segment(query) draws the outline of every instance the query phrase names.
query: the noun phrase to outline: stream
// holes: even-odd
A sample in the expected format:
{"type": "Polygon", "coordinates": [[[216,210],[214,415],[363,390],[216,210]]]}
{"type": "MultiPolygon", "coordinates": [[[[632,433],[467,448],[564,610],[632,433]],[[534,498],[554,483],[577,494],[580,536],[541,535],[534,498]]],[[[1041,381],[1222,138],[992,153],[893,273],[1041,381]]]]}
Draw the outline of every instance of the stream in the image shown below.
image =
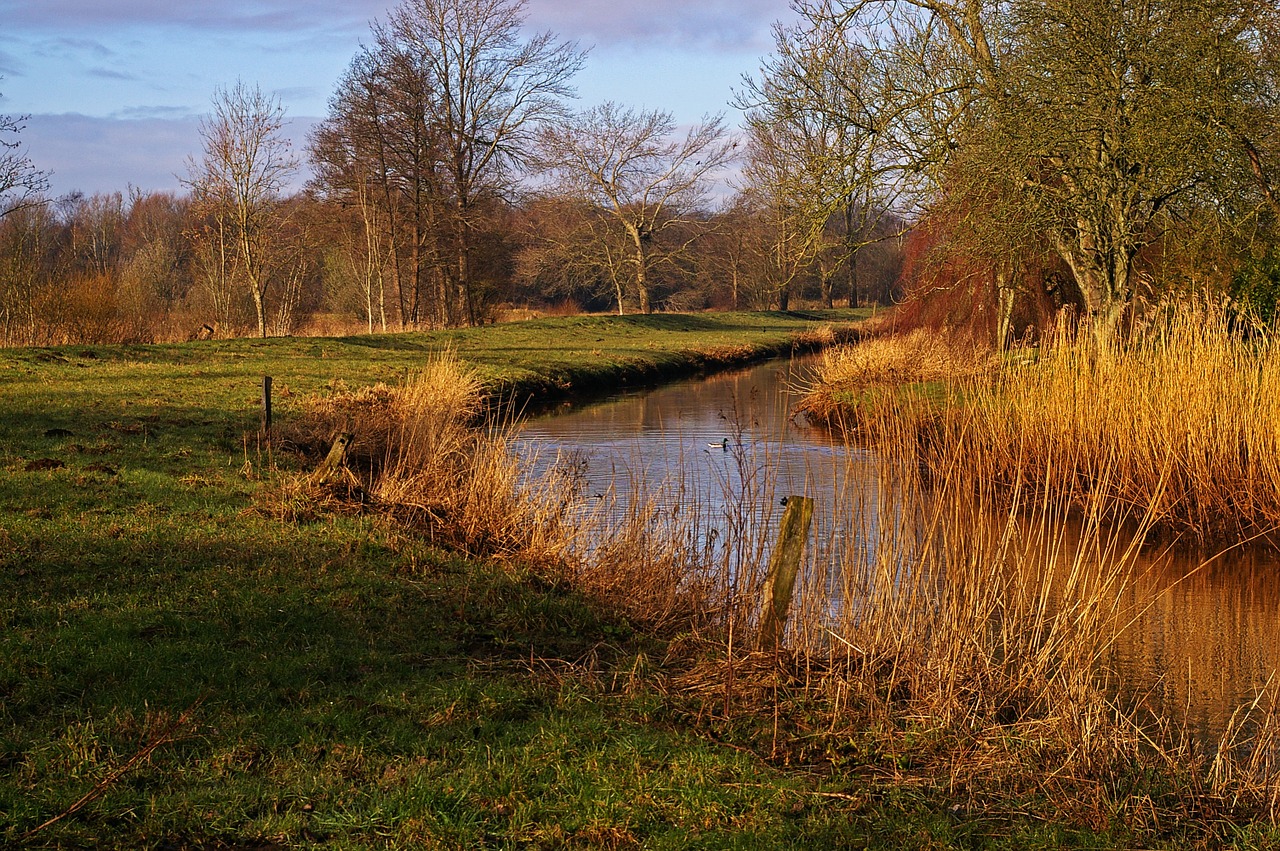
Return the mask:
{"type": "MultiPolygon", "coordinates": [[[[790,415],[812,370],[813,355],[793,360],[775,360],[751,368],[619,395],[584,404],[567,404],[523,424],[519,438],[529,454],[541,459],[573,458],[589,496],[661,492],[676,504],[697,505],[709,550],[723,527],[746,515],[766,529],[773,526],[785,495],[804,494],[817,500],[809,557],[821,560],[841,551],[841,508],[855,504],[844,496],[859,479],[876,475],[876,452],[844,444],[836,435],[796,423],[790,415]]],[[[1139,616],[1118,636],[1106,661],[1127,694],[1155,712],[1182,721],[1193,735],[1217,738],[1239,706],[1249,704],[1280,667],[1280,581],[1280,558],[1274,550],[1239,548],[1214,557],[1160,549],[1140,556],[1125,592],[1139,616]]],[[[877,536],[862,522],[863,547],[874,547],[877,536]]],[[[865,516],[877,513],[864,499],[856,503],[865,516]]]]}

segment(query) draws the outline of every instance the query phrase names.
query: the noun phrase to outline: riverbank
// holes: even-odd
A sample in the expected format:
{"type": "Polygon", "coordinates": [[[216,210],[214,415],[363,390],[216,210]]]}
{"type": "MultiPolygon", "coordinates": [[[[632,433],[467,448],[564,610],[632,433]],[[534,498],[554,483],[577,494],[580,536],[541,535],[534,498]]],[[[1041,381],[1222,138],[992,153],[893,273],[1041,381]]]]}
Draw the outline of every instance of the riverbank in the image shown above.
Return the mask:
{"type": "MultiPolygon", "coordinates": [[[[533,500],[547,512],[526,523],[505,523],[500,446],[456,428],[460,405],[434,393],[447,381],[421,381],[431,400],[415,418],[459,451],[419,451],[409,467],[424,464],[466,498],[444,505],[436,492],[387,490],[371,478],[337,490],[306,487],[314,461],[257,439],[260,375],[274,375],[279,428],[307,417],[315,400],[358,397],[368,384],[402,385],[440,351],[410,338],[283,341],[0,352],[0,584],[3,652],[0,656],[0,843],[7,846],[156,848],[411,847],[752,848],[871,847],[1261,847],[1273,834],[1239,820],[1230,803],[1208,795],[1196,811],[1179,814],[1180,790],[1146,763],[1125,774],[1059,775],[1029,730],[1014,731],[1025,759],[1013,776],[985,776],[987,739],[939,739],[923,719],[882,715],[874,728],[809,687],[823,673],[797,660],[728,652],[714,623],[671,592],[659,619],[647,617],[642,593],[678,591],[682,565],[628,540],[591,574],[568,570],[529,545],[541,517],[557,518],[556,499],[533,500]],[[515,545],[463,520],[464,508],[483,521],[519,528],[515,545]],[[1097,792],[1067,810],[1071,780],[1097,792]]],[[[792,340],[785,321],[768,315],[707,332],[619,324],[614,338],[589,323],[478,330],[451,343],[492,394],[503,369],[545,367],[563,393],[584,386],[568,369],[597,349],[602,360],[665,362],[670,349],[703,351],[792,340]]]]}

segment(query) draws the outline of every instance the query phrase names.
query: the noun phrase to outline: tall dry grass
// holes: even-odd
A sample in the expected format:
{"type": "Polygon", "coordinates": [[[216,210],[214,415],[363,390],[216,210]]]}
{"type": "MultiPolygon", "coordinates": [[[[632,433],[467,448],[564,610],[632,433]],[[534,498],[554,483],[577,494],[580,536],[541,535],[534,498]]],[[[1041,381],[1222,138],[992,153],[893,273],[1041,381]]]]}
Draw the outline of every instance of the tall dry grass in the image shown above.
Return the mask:
{"type": "Polygon", "coordinates": [[[1225,313],[1214,308],[1182,309],[1127,342],[1090,334],[1061,334],[1037,362],[1012,366],[995,374],[993,380],[966,384],[967,404],[946,417],[946,428],[964,440],[974,457],[982,456],[985,472],[1003,482],[1025,481],[1044,492],[1067,495],[1078,504],[1100,502],[1116,515],[1149,504],[1160,525],[1180,535],[1207,542],[1231,542],[1274,531],[1280,523],[1280,351],[1268,340],[1243,340],[1230,333],[1225,313]]]}
{"type": "Polygon", "coordinates": [[[399,388],[381,384],[351,389],[336,384],[327,395],[304,402],[305,417],[288,435],[289,442],[319,451],[337,431],[354,434],[344,477],[323,483],[308,475],[290,477],[264,497],[267,510],[283,519],[298,520],[333,511],[366,510],[387,517],[438,545],[470,555],[514,560],[536,567],[656,632],[707,623],[725,603],[703,548],[705,520],[694,503],[675,510],[657,489],[649,493],[641,483],[624,493],[584,494],[580,469],[573,457],[541,461],[520,445],[514,423],[485,423],[482,385],[476,376],[448,351],[430,361],[399,388]]]}
{"type": "Polygon", "coordinates": [[[917,330],[905,334],[874,336],[853,344],[830,346],[823,351],[802,407],[809,418],[854,430],[871,426],[862,420],[886,411],[873,403],[878,397],[906,385],[930,385],[954,381],[986,371],[992,362],[990,352],[967,339],[917,330]]]}
{"type": "Polygon", "coordinates": [[[864,345],[828,357],[822,372],[828,391],[934,379],[950,388],[941,397],[897,392],[857,395],[857,423],[882,460],[880,476],[844,498],[839,512],[855,519],[837,555],[815,561],[792,640],[805,653],[832,662],[824,682],[833,706],[889,729],[929,731],[950,742],[967,735],[973,747],[959,760],[952,749],[939,768],[957,784],[1027,770],[1026,760],[1050,761],[1056,781],[1112,777],[1139,765],[1176,784],[1174,797],[1224,811],[1243,803],[1249,812],[1274,813],[1280,789],[1280,729],[1271,697],[1244,708],[1219,741],[1191,741],[1167,718],[1152,727],[1115,697],[1114,674],[1101,666],[1116,636],[1155,602],[1137,593],[1138,553],[1157,528],[1199,541],[1238,541],[1273,531],[1280,522],[1280,365],[1271,342],[1233,338],[1220,311],[1201,309],[1176,312],[1129,341],[1063,333],[1035,359],[950,361],[951,346],[915,338],[864,345]]]}
{"type": "MultiPolygon", "coordinates": [[[[1082,527],[1066,523],[1070,507],[1061,498],[1044,498],[1018,486],[1011,497],[992,486],[974,488],[972,460],[962,442],[932,445],[934,468],[919,466],[917,439],[909,416],[880,419],[878,474],[853,486],[838,510],[851,521],[835,554],[815,564],[795,640],[810,653],[829,654],[840,701],[857,701],[864,711],[909,716],[938,729],[980,731],[1026,722],[1055,725],[1062,736],[1088,746],[1091,732],[1079,726],[1111,713],[1097,667],[1132,602],[1125,592],[1149,515],[1136,510],[1129,526],[1106,524],[1098,504],[1089,504],[1082,527]]],[[[900,406],[920,405],[910,400],[891,403],[900,406]]]]}
{"type": "Polygon", "coordinates": [[[400,387],[377,384],[351,390],[336,384],[327,395],[303,401],[304,419],[287,430],[283,442],[319,451],[340,431],[354,435],[342,476],[325,482],[307,474],[288,478],[263,496],[266,510],[284,519],[304,519],[326,511],[363,510],[390,517],[438,545],[476,556],[519,559],[549,566],[566,560],[579,534],[570,520],[572,505],[581,498],[575,480],[558,468],[543,477],[530,477],[512,444],[512,430],[504,425],[488,426],[482,422],[483,400],[481,381],[448,351],[427,362],[400,387]]]}
{"type": "Polygon", "coordinates": [[[1271,338],[1243,339],[1232,333],[1225,311],[1201,305],[1175,309],[1127,339],[1060,328],[1039,350],[995,359],[965,341],[920,331],[835,349],[824,357],[805,408],[816,417],[866,430],[872,417],[910,415],[921,434],[922,463],[935,468],[944,461],[929,454],[930,447],[964,443],[972,479],[987,475],[1011,489],[1014,483],[1119,517],[1151,506],[1157,527],[1200,542],[1227,543],[1271,533],[1280,527],[1280,359],[1280,351],[1271,338]],[[939,404],[911,410],[879,404],[881,395],[904,395],[907,384],[939,404]]]}

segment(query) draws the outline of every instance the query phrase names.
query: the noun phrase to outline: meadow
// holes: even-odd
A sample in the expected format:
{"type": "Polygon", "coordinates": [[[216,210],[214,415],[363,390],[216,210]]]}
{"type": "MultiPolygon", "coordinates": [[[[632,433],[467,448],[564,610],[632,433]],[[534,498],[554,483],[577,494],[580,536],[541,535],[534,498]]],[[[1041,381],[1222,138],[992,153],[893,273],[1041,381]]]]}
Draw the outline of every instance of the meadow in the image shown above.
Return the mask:
{"type": "Polygon", "coordinates": [[[713,566],[691,562],[679,530],[643,514],[584,552],[566,508],[574,497],[572,476],[530,482],[503,429],[482,416],[499,399],[511,405],[694,371],[836,339],[829,326],[852,316],[755,315],[580,318],[427,335],[0,351],[0,593],[4,598],[0,683],[0,843],[11,847],[326,848],[1273,847],[1267,763],[1203,759],[1142,737],[1086,678],[1100,603],[1112,597],[1124,559],[1069,574],[1085,603],[1065,616],[1018,576],[1014,552],[1054,551],[1054,540],[966,534],[983,499],[932,500],[940,489],[958,495],[965,480],[890,477],[869,486],[920,495],[919,510],[933,509],[930,535],[904,534],[861,579],[864,601],[832,623],[801,607],[784,651],[760,654],[747,642],[762,565],[717,584],[713,566]],[[329,477],[313,473],[336,427],[359,435],[348,468],[329,477]],[[258,435],[260,376],[275,377],[274,440],[258,435]],[[873,594],[909,558],[919,595],[873,594]],[[956,579],[939,597],[940,575],[956,579]]]}

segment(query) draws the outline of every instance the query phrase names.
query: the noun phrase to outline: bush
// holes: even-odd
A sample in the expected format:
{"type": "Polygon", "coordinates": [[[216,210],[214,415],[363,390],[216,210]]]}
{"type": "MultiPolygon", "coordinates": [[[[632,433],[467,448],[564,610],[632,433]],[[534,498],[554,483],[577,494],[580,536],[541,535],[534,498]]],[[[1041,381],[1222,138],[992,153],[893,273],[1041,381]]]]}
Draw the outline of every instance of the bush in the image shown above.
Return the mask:
{"type": "Polygon", "coordinates": [[[1280,252],[1272,246],[1262,258],[1252,258],[1240,267],[1233,278],[1230,289],[1230,297],[1237,312],[1248,320],[1260,323],[1265,327],[1273,327],[1276,318],[1277,302],[1280,297],[1280,252]]]}

